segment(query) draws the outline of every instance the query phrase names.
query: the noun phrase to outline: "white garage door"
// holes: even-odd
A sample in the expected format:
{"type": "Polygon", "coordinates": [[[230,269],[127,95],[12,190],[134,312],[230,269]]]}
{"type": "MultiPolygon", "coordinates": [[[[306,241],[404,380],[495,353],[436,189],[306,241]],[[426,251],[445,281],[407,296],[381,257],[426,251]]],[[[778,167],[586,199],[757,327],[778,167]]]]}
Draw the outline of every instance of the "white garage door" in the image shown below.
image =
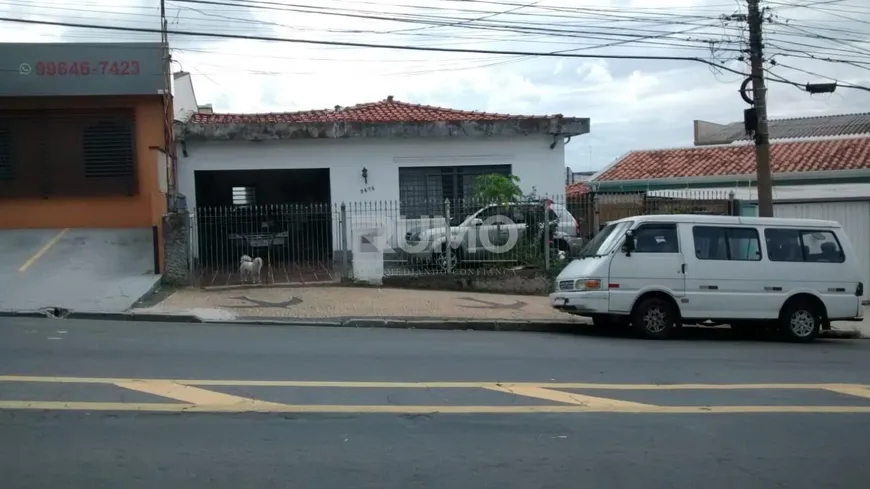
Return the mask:
{"type": "Polygon", "coordinates": [[[796,204],[775,204],[774,217],[817,219],[837,221],[842,225],[862,263],[865,291],[864,300],[870,299],[870,202],[859,202],[804,203],[796,204]]]}

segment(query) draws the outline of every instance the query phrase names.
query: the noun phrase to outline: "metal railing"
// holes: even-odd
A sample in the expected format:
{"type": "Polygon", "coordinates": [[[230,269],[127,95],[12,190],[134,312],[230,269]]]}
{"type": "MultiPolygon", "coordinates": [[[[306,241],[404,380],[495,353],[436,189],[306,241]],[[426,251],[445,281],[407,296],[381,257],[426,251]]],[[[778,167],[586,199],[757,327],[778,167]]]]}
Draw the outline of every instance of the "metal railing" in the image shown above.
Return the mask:
{"type": "Polygon", "coordinates": [[[632,215],[690,213],[727,215],[735,213],[734,199],[728,193],[697,191],[582,194],[495,203],[474,199],[445,199],[441,201],[385,201],[332,204],[228,206],[196,208],[191,217],[191,249],[197,283],[203,286],[231,285],[257,280],[245,271],[254,266],[241,263],[244,256],[263,261],[259,276],[260,283],[309,283],[354,278],[354,255],[374,252],[383,262],[383,275],[474,274],[515,267],[552,268],[566,262],[608,222],[632,215]]]}
{"type": "Polygon", "coordinates": [[[341,222],[340,206],[328,204],[301,205],[276,205],[199,207],[191,214],[191,250],[195,281],[201,286],[235,285],[246,279],[263,283],[297,283],[320,282],[337,278],[333,264],[335,245],[333,241],[341,222]],[[252,263],[260,258],[259,274],[254,273],[249,277],[242,277],[242,260],[244,256],[250,257],[252,263]]]}

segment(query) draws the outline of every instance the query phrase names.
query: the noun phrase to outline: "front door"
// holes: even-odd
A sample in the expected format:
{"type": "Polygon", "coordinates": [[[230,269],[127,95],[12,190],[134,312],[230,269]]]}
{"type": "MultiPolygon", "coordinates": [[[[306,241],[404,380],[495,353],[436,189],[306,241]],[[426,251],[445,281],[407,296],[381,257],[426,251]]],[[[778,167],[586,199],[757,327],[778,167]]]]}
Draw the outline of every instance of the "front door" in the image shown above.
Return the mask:
{"type": "Polygon", "coordinates": [[[660,290],[672,295],[678,303],[685,294],[684,260],[681,251],[679,236],[676,224],[666,223],[651,223],[642,225],[634,230],[635,249],[629,256],[618,250],[611,261],[609,277],[609,309],[613,312],[629,313],[637,297],[650,290],[660,290]]]}

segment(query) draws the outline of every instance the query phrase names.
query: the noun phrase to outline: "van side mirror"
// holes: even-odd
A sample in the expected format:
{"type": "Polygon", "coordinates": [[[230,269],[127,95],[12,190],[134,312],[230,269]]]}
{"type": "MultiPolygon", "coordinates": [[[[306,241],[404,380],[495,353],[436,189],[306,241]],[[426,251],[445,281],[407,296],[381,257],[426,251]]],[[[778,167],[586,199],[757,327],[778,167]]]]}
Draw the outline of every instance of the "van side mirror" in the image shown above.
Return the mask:
{"type": "Polygon", "coordinates": [[[482,226],[483,224],[483,220],[479,218],[475,218],[471,220],[470,223],[473,226],[482,226]]]}
{"type": "Polygon", "coordinates": [[[622,246],[622,250],[628,257],[635,249],[635,239],[634,234],[632,230],[628,230],[625,234],[625,238],[624,242],[622,246]]]}

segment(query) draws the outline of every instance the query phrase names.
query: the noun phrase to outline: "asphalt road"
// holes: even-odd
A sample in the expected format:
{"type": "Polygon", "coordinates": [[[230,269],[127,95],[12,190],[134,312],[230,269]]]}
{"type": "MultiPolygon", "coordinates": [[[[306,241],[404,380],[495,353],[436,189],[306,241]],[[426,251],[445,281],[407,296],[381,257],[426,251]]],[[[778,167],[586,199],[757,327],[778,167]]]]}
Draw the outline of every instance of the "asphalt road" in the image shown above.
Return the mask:
{"type": "Polygon", "coordinates": [[[870,488],[870,340],[826,340],[810,345],[740,341],[718,331],[688,340],[653,342],[625,338],[538,334],[152,324],[0,318],[0,487],[23,488],[348,488],[656,488],[679,489],[870,488]]]}

